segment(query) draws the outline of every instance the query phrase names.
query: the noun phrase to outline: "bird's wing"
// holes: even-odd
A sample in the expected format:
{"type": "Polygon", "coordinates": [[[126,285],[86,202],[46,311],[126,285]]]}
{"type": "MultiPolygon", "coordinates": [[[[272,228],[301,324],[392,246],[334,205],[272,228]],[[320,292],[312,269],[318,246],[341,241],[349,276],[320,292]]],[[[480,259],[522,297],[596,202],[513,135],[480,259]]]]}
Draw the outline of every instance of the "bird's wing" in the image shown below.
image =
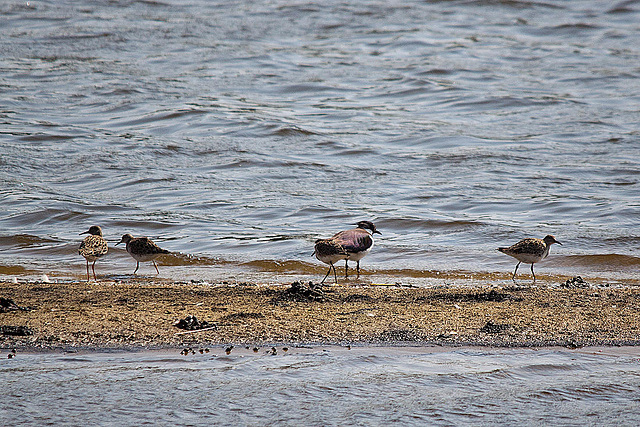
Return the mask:
{"type": "Polygon", "coordinates": [[[358,229],[354,229],[341,232],[332,237],[337,240],[344,248],[347,252],[354,253],[366,251],[373,245],[373,240],[369,234],[369,233],[364,230],[358,229]]]}
{"type": "Polygon", "coordinates": [[[334,238],[326,239],[317,240],[315,244],[315,253],[322,255],[331,255],[338,254],[347,255],[347,252],[343,246],[334,238]]]}
{"type": "Polygon", "coordinates": [[[153,254],[160,253],[168,253],[168,251],[162,249],[150,239],[146,237],[141,237],[136,239],[135,239],[130,242],[131,248],[134,252],[140,252],[153,254]]]}
{"type": "Polygon", "coordinates": [[[517,254],[522,253],[530,253],[538,251],[544,251],[545,245],[543,241],[539,239],[532,238],[528,238],[522,240],[510,248],[512,252],[517,254]]]}

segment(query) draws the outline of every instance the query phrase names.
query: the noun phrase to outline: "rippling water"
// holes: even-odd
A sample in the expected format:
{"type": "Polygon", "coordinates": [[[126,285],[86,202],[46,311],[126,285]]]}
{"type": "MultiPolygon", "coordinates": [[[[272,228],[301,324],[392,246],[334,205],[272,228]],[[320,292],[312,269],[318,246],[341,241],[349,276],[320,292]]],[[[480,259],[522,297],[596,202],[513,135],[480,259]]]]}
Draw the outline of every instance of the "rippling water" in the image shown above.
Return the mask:
{"type": "Polygon", "coordinates": [[[485,350],[473,349],[443,350],[419,348],[291,348],[285,354],[279,346],[276,356],[264,348],[257,353],[235,348],[229,356],[219,347],[209,353],[181,356],[177,352],[42,354],[19,354],[13,359],[0,359],[0,378],[4,387],[0,415],[6,424],[17,425],[135,425],[140,424],[165,425],[223,424],[244,425],[379,425],[383,424],[406,425],[637,425],[639,421],[640,368],[637,349],[541,350],[485,350]]]}
{"type": "MultiPolygon", "coordinates": [[[[148,236],[177,255],[160,260],[162,277],[216,280],[232,274],[266,281],[323,274],[326,268],[310,256],[314,240],[370,218],[382,232],[373,251],[362,263],[371,280],[508,279],[516,262],[494,250],[524,237],[554,234],[565,246],[553,246],[551,257],[537,268],[539,275],[586,276],[598,280],[637,283],[640,264],[640,150],[638,120],[640,109],[640,6],[634,1],[604,3],[596,1],[299,1],[133,1],[103,2],[75,1],[6,1],[1,3],[0,77],[0,275],[84,277],[84,260],[77,255],[79,233],[98,223],[113,244],[126,232],[148,236]]],[[[96,268],[104,278],[131,274],[135,264],[122,250],[114,249],[96,268]]],[[[145,265],[140,272],[151,275],[153,268],[145,265]]]]}

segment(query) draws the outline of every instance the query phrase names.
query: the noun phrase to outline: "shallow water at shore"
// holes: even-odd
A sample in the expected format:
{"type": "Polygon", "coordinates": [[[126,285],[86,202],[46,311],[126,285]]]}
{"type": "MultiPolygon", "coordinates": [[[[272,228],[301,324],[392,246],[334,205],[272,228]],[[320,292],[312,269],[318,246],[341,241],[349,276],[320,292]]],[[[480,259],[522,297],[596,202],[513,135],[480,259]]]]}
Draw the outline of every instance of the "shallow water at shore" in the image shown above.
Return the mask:
{"type": "MultiPolygon", "coordinates": [[[[112,247],[123,233],[148,236],[176,254],[160,260],[162,277],[203,280],[227,279],[229,271],[240,280],[275,281],[317,277],[327,270],[310,256],[314,239],[328,236],[363,219],[374,220],[382,233],[362,267],[384,280],[405,277],[424,282],[457,281],[465,274],[478,281],[497,273],[496,280],[507,280],[516,262],[494,250],[524,237],[554,234],[562,242],[538,268],[539,274],[592,276],[596,281],[637,281],[640,258],[638,114],[639,110],[639,9],[633,1],[605,6],[596,1],[530,1],[371,2],[197,2],[8,1],[0,5],[6,23],[0,36],[0,123],[0,276],[83,278],[85,261],[76,254],[81,232],[96,223],[102,226],[112,247]]],[[[98,275],[129,275],[135,264],[122,250],[114,249],[98,265],[98,275]]],[[[151,274],[153,267],[144,265],[141,274],[151,274]]]]}
{"type": "Polygon", "coordinates": [[[192,423],[259,425],[269,424],[350,425],[400,424],[405,425],[528,425],[532,424],[575,425],[603,424],[632,425],[639,423],[640,351],[636,348],[530,349],[504,349],[397,347],[288,347],[287,352],[279,345],[275,355],[270,347],[260,347],[257,353],[241,346],[226,354],[223,347],[212,347],[207,354],[194,347],[195,354],[180,355],[181,349],[137,352],[19,353],[12,359],[0,359],[0,374],[4,398],[0,404],[0,413],[5,423],[24,425],[61,424],[130,425],[144,423],[168,425],[188,425],[192,423]]]}

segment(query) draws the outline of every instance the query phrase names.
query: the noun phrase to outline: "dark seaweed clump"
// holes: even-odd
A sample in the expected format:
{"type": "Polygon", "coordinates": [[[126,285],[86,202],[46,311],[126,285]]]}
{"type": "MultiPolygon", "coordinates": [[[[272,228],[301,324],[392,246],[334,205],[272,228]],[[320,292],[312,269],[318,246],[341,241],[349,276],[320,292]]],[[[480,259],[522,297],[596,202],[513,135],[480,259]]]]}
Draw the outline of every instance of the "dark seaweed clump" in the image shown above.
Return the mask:
{"type": "Polygon", "coordinates": [[[274,299],[273,303],[288,302],[323,302],[327,299],[321,284],[314,284],[312,281],[307,284],[297,281],[292,283],[290,287],[283,291],[274,299]]]}
{"type": "Polygon", "coordinates": [[[216,326],[214,324],[207,321],[200,321],[194,316],[190,315],[174,323],[174,326],[180,329],[189,330],[196,330],[214,327],[216,326]]]}

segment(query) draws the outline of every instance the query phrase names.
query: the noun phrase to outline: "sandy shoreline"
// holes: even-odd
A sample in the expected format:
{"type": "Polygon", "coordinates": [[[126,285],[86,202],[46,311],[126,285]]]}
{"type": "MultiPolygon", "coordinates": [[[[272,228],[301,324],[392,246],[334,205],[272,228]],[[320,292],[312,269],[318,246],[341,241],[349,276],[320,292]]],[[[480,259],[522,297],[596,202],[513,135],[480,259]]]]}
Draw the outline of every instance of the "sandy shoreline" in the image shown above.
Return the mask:
{"type": "Polygon", "coordinates": [[[155,282],[139,279],[125,282],[17,283],[0,282],[0,296],[17,304],[0,312],[0,348],[28,350],[67,348],[106,349],[134,349],[216,345],[377,344],[394,344],[410,343],[420,345],[526,347],[559,346],[566,347],[640,345],[640,288],[613,288],[599,287],[579,288],[499,286],[418,288],[393,286],[328,286],[321,291],[309,289],[306,283],[300,287],[263,285],[215,286],[189,283],[155,282]],[[207,330],[191,331],[177,328],[174,323],[193,315],[201,322],[207,322],[207,330]]]}

